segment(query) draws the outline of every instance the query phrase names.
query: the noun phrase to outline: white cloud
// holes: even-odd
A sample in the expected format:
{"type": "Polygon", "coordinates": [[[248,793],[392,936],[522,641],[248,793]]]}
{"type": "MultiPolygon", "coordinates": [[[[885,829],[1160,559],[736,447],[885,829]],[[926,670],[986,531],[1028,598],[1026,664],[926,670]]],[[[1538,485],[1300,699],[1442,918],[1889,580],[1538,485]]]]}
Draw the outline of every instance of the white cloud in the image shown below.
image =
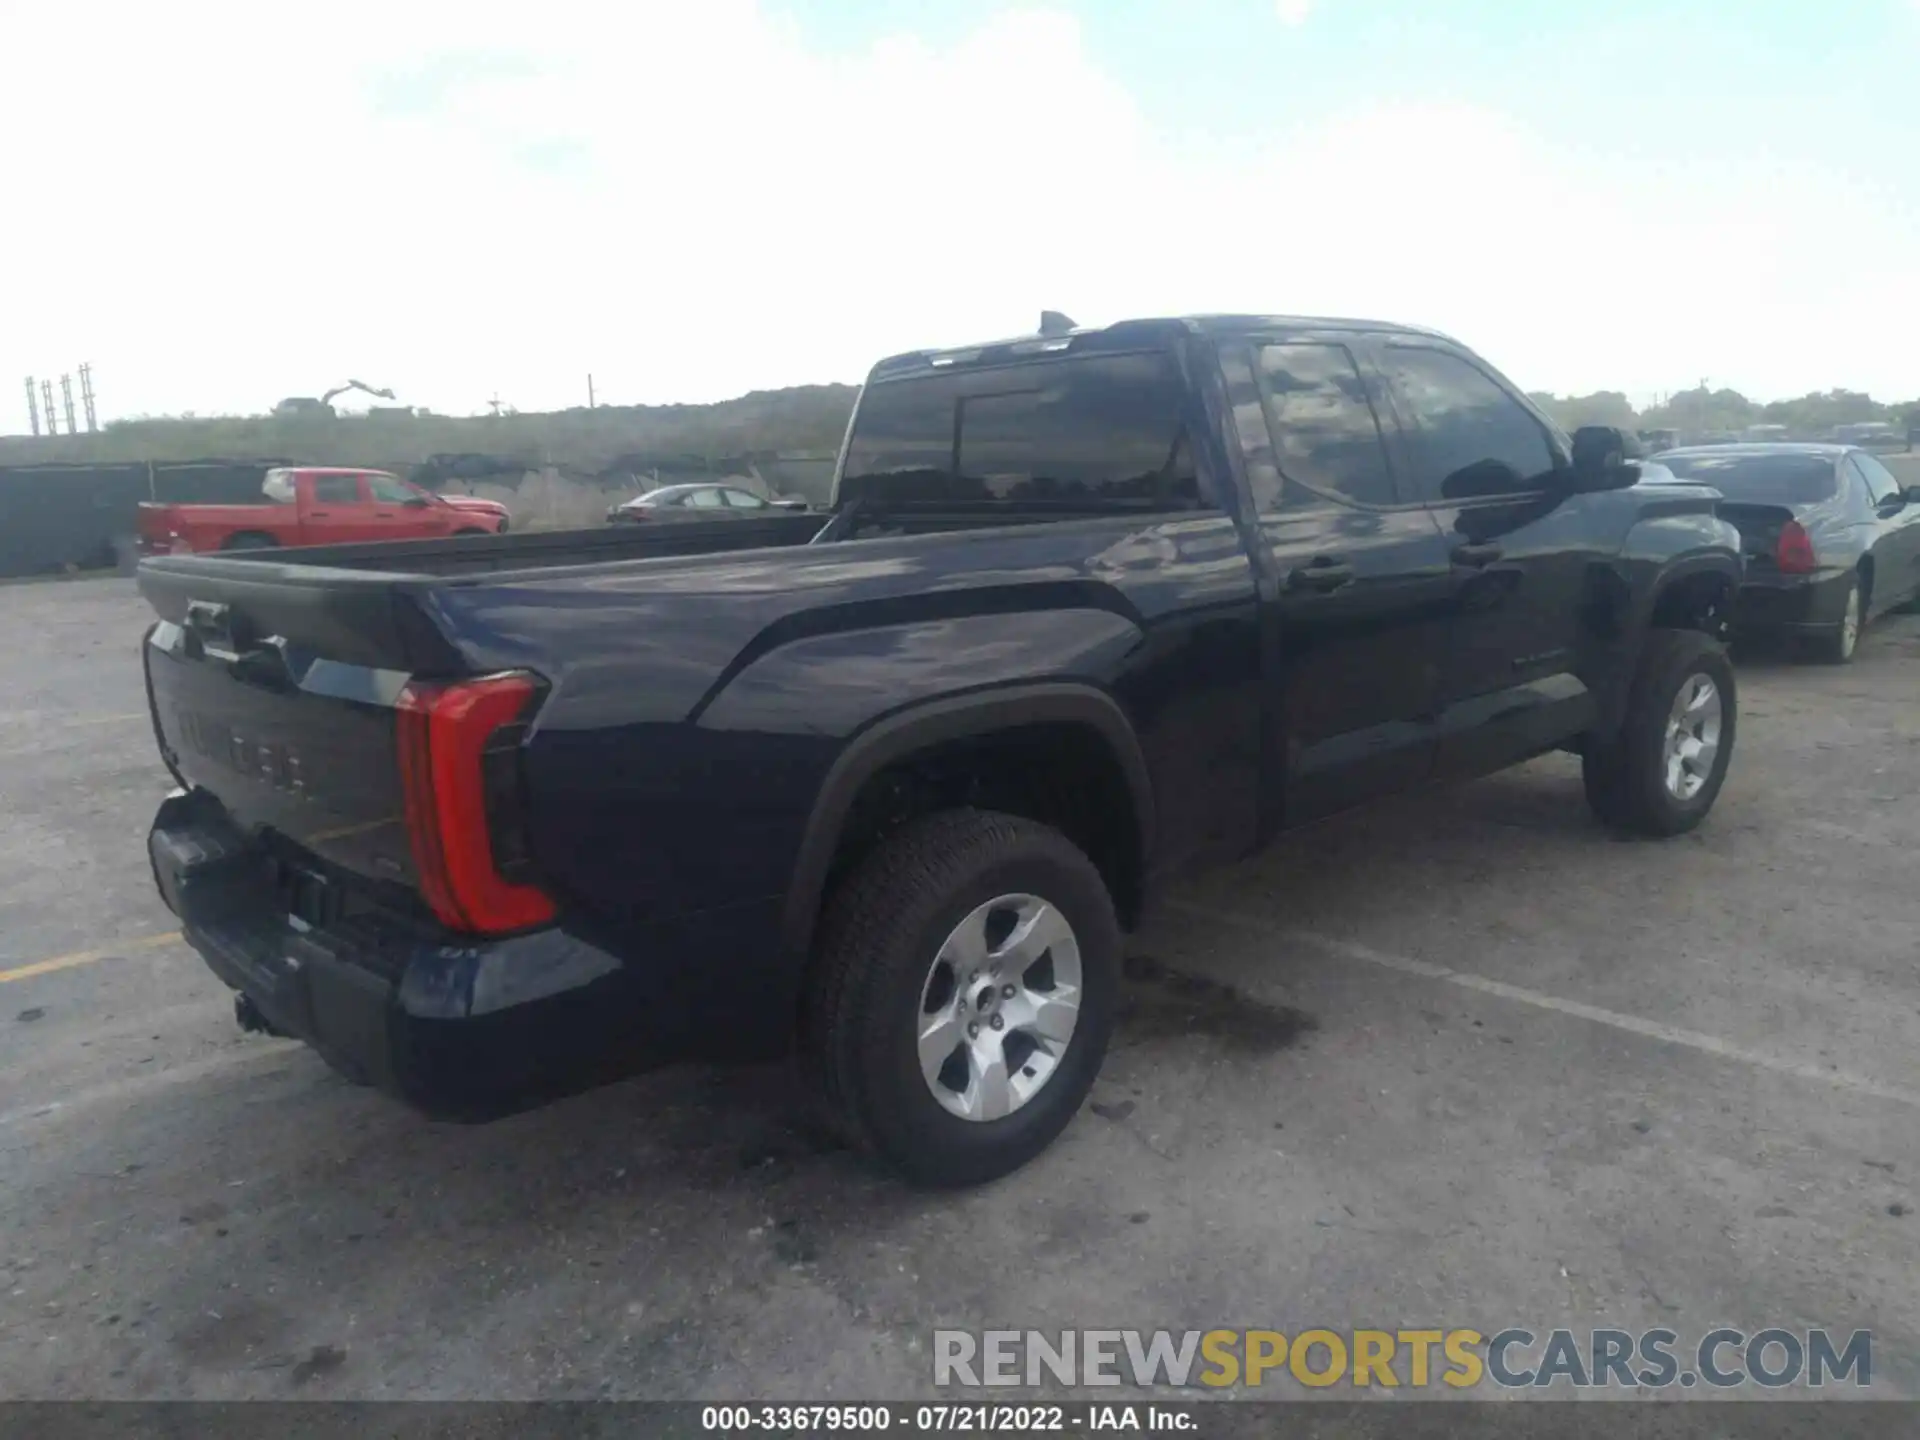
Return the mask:
{"type": "Polygon", "coordinates": [[[1313,6],[1313,0],[1276,0],[1276,12],[1282,24],[1291,27],[1296,27],[1304,23],[1310,16],[1313,6]]]}
{"type": "Polygon", "coordinates": [[[77,11],[21,10],[0,60],[0,125],[34,141],[13,155],[0,272],[45,283],[12,289],[0,338],[0,383],[92,359],[105,411],[256,410],[355,375],[438,409],[470,413],[495,391],[525,409],[578,402],[592,370],[602,400],[696,400],[814,379],[856,379],[878,354],[1023,330],[1048,306],[1090,323],[1143,313],[1244,309],[1369,313],[1449,327],[1530,387],[1672,389],[1704,372],[1767,395],[1834,383],[1911,390],[1906,342],[1886,315],[1920,316],[1909,229],[1831,176],[1773,175],[1761,160],[1665,174],[1550,151],[1495,112],[1460,105],[1363,109],[1223,153],[1185,148],[1154,132],[1130,96],[1092,60],[1074,19],[1042,9],[999,14],[947,47],[898,37],[857,55],[824,56],[748,0],[628,4],[338,0],[322,28],[287,17],[263,44],[256,6],[181,0],[117,12],[114,48],[79,46],[77,11]]]}

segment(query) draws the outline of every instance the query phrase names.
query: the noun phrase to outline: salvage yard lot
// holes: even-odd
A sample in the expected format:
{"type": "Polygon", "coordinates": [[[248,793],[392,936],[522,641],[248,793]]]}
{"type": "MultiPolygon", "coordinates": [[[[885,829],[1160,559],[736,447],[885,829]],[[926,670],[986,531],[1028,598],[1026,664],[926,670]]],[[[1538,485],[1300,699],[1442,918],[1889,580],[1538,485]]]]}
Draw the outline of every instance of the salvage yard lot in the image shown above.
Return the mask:
{"type": "Polygon", "coordinates": [[[1615,840],[1588,817],[1574,761],[1556,756],[1459,790],[1428,793],[1319,827],[1180,893],[1133,942],[1128,1014],[1090,1107],[1033,1166],[981,1192],[926,1195],[791,1128],[779,1070],[671,1069],[483,1128],[432,1124],[336,1077],[299,1045],[240,1036],[224,989],[176,939],[145,867],[144,828],[166,784],[145,720],[136,642],[147,613],[127,580],[0,588],[0,1208],[0,1338],[10,1396],[904,1398],[931,1392],[932,1328],[1026,1328],[1670,1327],[1690,1337],[1718,1326],[1873,1329],[1875,1395],[1920,1395],[1920,966],[1920,617],[1877,626],[1849,669],[1745,663],[1738,753],[1718,808],[1697,834],[1666,843],[1615,840]]]}

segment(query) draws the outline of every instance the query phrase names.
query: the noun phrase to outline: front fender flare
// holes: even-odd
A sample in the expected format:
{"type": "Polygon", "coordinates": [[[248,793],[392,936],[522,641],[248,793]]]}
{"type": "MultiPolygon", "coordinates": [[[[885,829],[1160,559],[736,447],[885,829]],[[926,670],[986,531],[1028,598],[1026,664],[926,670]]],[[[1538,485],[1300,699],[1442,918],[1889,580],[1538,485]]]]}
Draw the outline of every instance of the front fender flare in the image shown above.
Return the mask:
{"type": "Polygon", "coordinates": [[[1713,577],[1725,585],[1728,596],[1736,601],[1744,570],[1736,549],[1715,548],[1700,549],[1679,555],[1663,563],[1651,577],[1639,599],[1629,608],[1630,621],[1618,662],[1619,667],[1603,710],[1604,723],[1610,728],[1621,724],[1646,640],[1663,601],[1678,586],[1689,584],[1703,577],[1713,577]]]}

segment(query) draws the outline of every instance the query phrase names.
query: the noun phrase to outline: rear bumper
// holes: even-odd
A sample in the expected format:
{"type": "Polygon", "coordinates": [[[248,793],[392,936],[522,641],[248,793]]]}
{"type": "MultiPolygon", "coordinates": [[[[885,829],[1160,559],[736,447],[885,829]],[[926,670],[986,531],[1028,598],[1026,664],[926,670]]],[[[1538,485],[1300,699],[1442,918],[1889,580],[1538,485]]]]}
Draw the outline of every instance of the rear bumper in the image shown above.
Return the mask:
{"type": "Polygon", "coordinates": [[[1853,571],[1840,569],[1823,570],[1807,575],[1754,574],[1750,568],[1740,589],[1733,629],[1741,634],[1823,634],[1838,628],[1844,613],[1846,588],[1853,571]]]}
{"type": "Polygon", "coordinates": [[[698,1031],[669,981],[557,927],[489,941],[453,935],[405,916],[368,907],[309,923],[289,914],[287,892],[272,856],[237,832],[216,801],[198,792],[178,792],[162,804],[149,837],[149,853],[160,894],[182,921],[184,936],[225,983],[248,998],[274,1030],[302,1039],[344,1075],[392,1094],[431,1115],[484,1120],[689,1053],[681,1042],[698,1031]]]}

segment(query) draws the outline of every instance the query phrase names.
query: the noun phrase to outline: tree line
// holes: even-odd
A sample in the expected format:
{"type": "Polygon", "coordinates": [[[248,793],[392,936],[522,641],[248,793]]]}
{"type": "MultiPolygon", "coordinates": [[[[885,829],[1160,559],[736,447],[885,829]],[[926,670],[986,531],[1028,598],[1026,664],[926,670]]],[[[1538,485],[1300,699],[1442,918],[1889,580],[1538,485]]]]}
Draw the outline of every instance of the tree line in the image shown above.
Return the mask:
{"type": "Polygon", "coordinates": [[[1824,437],[1840,425],[1876,421],[1888,422],[1903,432],[1910,426],[1920,426],[1920,399],[1890,404],[1875,401],[1868,393],[1838,389],[1770,402],[1754,401],[1734,389],[1697,387],[1673,394],[1645,410],[1637,410],[1622,392],[1602,391],[1580,396],[1558,396],[1544,392],[1529,392],[1532,400],[1568,430],[1589,423],[1635,430],[1670,429],[1689,435],[1737,431],[1756,424],[1780,424],[1795,436],[1824,437]]]}

